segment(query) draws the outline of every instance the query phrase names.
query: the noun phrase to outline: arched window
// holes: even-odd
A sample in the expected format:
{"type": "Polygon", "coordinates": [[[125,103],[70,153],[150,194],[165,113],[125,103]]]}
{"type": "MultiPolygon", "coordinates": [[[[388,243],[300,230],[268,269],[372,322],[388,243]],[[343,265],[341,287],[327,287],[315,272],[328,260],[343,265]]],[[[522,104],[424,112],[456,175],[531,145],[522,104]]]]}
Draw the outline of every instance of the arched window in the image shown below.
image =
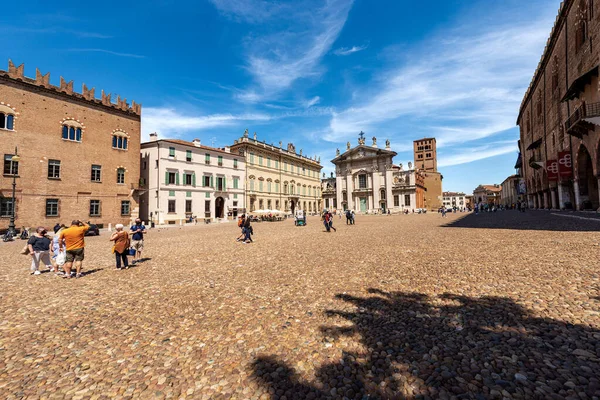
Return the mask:
{"type": "Polygon", "coordinates": [[[67,119],[62,121],[62,139],[70,141],[81,142],[82,140],[82,136],[84,127],[80,122],[72,119],[67,119]]]}
{"type": "Polygon", "coordinates": [[[10,130],[14,130],[14,124],[15,116],[16,112],[12,108],[7,105],[0,103],[0,129],[10,130]]]}
{"type": "Polygon", "coordinates": [[[123,150],[127,150],[128,148],[129,135],[125,132],[117,129],[118,130],[113,131],[112,136],[112,147],[116,149],[123,150]]]}

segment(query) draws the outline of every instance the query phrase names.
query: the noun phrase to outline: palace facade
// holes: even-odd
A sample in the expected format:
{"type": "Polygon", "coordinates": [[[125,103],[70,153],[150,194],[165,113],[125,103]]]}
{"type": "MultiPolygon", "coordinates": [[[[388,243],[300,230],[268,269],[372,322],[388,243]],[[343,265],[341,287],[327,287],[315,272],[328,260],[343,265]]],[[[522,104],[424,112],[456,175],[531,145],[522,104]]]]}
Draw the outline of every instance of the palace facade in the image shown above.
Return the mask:
{"type": "Polygon", "coordinates": [[[0,183],[0,228],[7,228],[14,206],[17,227],[52,226],[58,222],[67,224],[75,218],[101,225],[112,223],[129,224],[138,214],[140,163],[140,150],[141,104],[129,103],[119,97],[113,102],[110,95],[103,92],[100,100],[95,97],[95,88],[90,89],[84,84],[81,94],[73,91],[73,81],[67,82],[61,77],[59,86],[51,85],[49,73],[43,75],[37,69],[35,79],[24,76],[24,65],[16,66],[9,60],[8,72],[0,70],[0,150],[3,155],[4,168],[0,183]],[[16,182],[15,205],[12,200],[12,180],[16,182]]]}
{"type": "Polygon", "coordinates": [[[150,141],[141,144],[141,178],[147,188],[140,200],[140,215],[143,220],[163,224],[181,224],[193,217],[203,221],[208,220],[215,221],[229,218],[233,219],[245,211],[245,177],[246,171],[244,158],[231,152],[228,147],[221,149],[202,145],[200,140],[196,139],[191,142],[175,139],[159,139],[155,133],[150,135],[150,141]]]}
{"type": "Polygon", "coordinates": [[[322,167],[317,157],[310,158],[303,154],[302,148],[297,152],[293,143],[289,143],[285,149],[280,141],[278,146],[258,141],[256,133],[250,138],[247,129],[241,138],[235,140],[231,148],[231,152],[245,159],[246,164],[245,191],[245,202],[248,213],[260,210],[275,210],[294,213],[298,210],[302,210],[308,213],[318,213],[322,208],[321,185],[320,176],[322,167]]]}
{"type": "Polygon", "coordinates": [[[525,184],[529,207],[563,209],[568,208],[597,210],[600,206],[599,182],[600,170],[600,92],[599,68],[600,62],[600,2],[588,0],[565,0],[561,4],[556,21],[530,85],[522,101],[517,122],[520,128],[520,149],[522,156],[522,174],[525,184]]]}
{"type": "Polygon", "coordinates": [[[352,148],[349,141],[345,152],[336,151],[336,156],[332,161],[336,168],[336,176],[335,183],[331,182],[331,178],[322,180],[328,191],[328,195],[323,197],[329,200],[334,208],[345,210],[350,209],[359,213],[390,212],[400,212],[404,210],[412,210],[424,207],[424,176],[422,172],[412,168],[412,163],[408,164],[408,170],[404,170],[402,165],[395,166],[392,159],[398,154],[391,150],[390,142],[386,141],[385,148],[380,149],[374,136],[371,145],[366,145],[362,132],[357,146],[352,148]],[[335,197],[330,196],[332,189],[335,189],[335,197]]]}

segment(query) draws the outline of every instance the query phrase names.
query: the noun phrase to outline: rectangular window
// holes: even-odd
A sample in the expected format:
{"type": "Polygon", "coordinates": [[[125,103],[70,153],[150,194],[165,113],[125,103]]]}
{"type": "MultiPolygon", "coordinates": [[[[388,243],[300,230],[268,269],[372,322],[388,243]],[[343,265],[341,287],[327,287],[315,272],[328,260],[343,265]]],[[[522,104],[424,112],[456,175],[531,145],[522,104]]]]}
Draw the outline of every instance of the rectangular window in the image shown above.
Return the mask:
{"type": "MultiPolygon", "coordinates": [[[[271,182],[267,182],[267,192],[269,192],[269,194],[272,190],[272,184],[271,182]]],[[[269,209],[271,208],[269,207],[268,207],[269,209]]]]}
{"type": "Polygon", "coordinates": [[[191,186],[193,183],[192,174],[186,173],[184,173],[184,185],[191,186]]]}
{"type": "Polygon", "coordinates": [[[279,161],[277,160],[275,160],[275,168],[278,169],[279,169],[279,161]]]}
{"type": "Polygon", "coordinates": [[[210,159],[210,155],[211,154],[207,153],[205,155],[205,164],[208,164],[206,165],[210,164],[211,160],[210,159]]]}
{"type": "Polygon", "coordinates": [[[235,159],[233,161],[233,168],[237,169],[238,167],[238,161],[239,160],[235,159]]]}
{"type": "Polygon", "coordinates": [[[92,216],[100,216],[100,200],[90,200],[90,204],[89,215],[92,216]]]}
{"type": "Polygon", "coordinates": [[[178,175],[174,172],[167,172],[167,184],[173,185],[176,184],[176,175],[178,175]]]}
{"type": "Polygon", "coordinates": [[[233,179],[233,188],[235,189],[239,189],[239,178],[235,177],[233,179]]]}
{"type": "Polygon", "coordinates": [[[366,189],[367,187],[367,176],[365,175],[359,175],[359,188],[362,189],[366,189]]]}
{"type": "Polygon", "coordinates": [[[142,163],[142,169],[145,170],[147,169],[147,163],[148,162],[144,161],[142,163]]]}
{"type": "Polygon", "coordinates": [[[192,192],[188,191],[186,193],[186,197],[192,197],[192,192]]]}
{"type": "Polygon", "coordinates": [[[168,200],[168,213],[175,213],[176,211],[176,200],[168,200]]]}
{"type": "Polygon", "coordinates": [[[223,166],[223,158],[222,156],[218,156],[218,166],[223,166]]]}
{"type": "Polygon", "coordinates": [[[210,198],[210,192],[205,192],[205,198],[210,198]]]}
{"type": "Polygon", "coordinates": [[[400,202],[399,195],[395,195],[394,198],[394,205],[395,207],[399,207],[400,206],[400,202]]]}
{"type": "Polygon", "coordinates": [[[259,155],[259,165],[262,166],[263,164],[263,156],[261,155],[259,155]]]}
{"type": "Polygon", "coordinates": [[[203,187],[210,187],[210,176],[206,175],[204,175],[203,178],[203,187]]]}
{"type": "Polygon", "coordinates": [[[174,197],[175,195],[175,191],[173,190],[169,190],[168,194],[170,198],[171,197],[174,197]]]}
{"type": "Polygon", "coordinates": [[[275,192],[278,193],[279,193],[280,190],[279,183],[276,182],[275,185],[275,192]]]}
{"type": "Polygon", "coordinates": [[[118,168],[117,171],[117,184],[124,184],[125,182],[125,169],[123,168],[118,168]]]}
{"type": "Polygon", "coordinates": [[[287,171],[288,169],[287,162],[284,162],[284,171],[287,171]]]}
{"type": "Polygon", "coordinates": [[[223,177],[217,177],[216,181],[217,185],[216,189],[219,191],[223,191],[226,189],[225,186],[225,178],[223,177]]]}
{"type": "Polygon", "coordinates": [[[13,154],[5,154],[4,161],[4,175],[18,175],[19,171],[19,162],[17,161],[12,161],[13,154]]]}
{"type": "Polygon", "coordinates": [[[249,188],[250,191],[254,191],[255,189],[254,183],[254,179],[250,179],[249,184],[250,187],[249,188]]]}
{"type": "Polygon", "coordinates": [[[175,148],[173,147],[169,147],[169,157],[174,158],[175,156],[175,148]]]}
{"type": "Polygon", "coordinates": [[[96,182],[101,182],[101,166],[99,165],[92,165],[91,168],[91,181],[96,182]]]}
{"type": "Polygon", "coordinates": [[[254,164],[254,153],[250,153],[249,158],[249,160],[250,164],[254,164]]]}
{"type": "Polygon", "coordinates": [[[12,198],[0,198],[0,217],[8,217],[12,216],[13,207],[12,198]]]}
{"type": "Polygon", "coordinates": [[[237,199],[238,197],[237,193],[236,195],[235,193],[233,196],[234,199],[237,199]]]}
{"type": "Polygon", "coordinates": [[[271,159],[269,156],[267,159],[267,167],[271,168],[269,167],[271,167],[271,159]]]}
{"type": "Polygon", "coordinates": [[[210,214],[211,210],[211,202],[210,200],[206,200],[205,203],[205,213],[206,213],[210,214]]]}
{"type": "Polygon", "coordinates": [[[233,201],[233,207],[237,207],[238,206],[238,202],[237,201],[233,201]]]}
{"type": "Polygon", "coordinates": [[[187,213],[191,213],[192,211],[192,200],[186,200],[185,207],[185,212],[187,213]]]}
{"type": "Polygon", "coordinates": [[[128,200],[124,200],[122,201],[121,202],[121,216],[129,216],[130,214],[130,201],[128,200]]]}
{"type": "Polygon", "coordinates": [[[186,150],[186,160],[187,162],[191,162],[192,160],[192,151],[190,150],[186,150]]]}
{"type": "Polygon", "coordinates": [[[259,180],[259,192],[263,192],[263,181],[261,180],[259,180]]]}
{"type": "Polygon", "coordinates": [[[55,217],[59,216],[58,209],[59,200],[57,199],[46,199],[46,216],[49,217],[55,217]]]}
{"type": "Polygon", "coordinates": [[[409,206],[411,205],[410,202],[410,195],[405,195],[405,206],[409,206]]]}
{"type": "Polygon", "coordinates": [[[51,179],[60,179],[60,160],[48,160],[48,178],[51,179]]]}

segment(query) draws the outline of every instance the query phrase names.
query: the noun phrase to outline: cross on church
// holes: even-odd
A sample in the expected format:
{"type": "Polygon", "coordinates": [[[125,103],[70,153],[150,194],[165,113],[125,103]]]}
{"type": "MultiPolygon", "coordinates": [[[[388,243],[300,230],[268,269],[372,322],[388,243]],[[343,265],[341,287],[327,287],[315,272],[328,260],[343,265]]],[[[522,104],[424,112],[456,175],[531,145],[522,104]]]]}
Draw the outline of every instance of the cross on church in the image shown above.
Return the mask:
{"type": "Polygon", "coordinates": [[[364,140],[364,134],[365,136],[364,132],[361,131],[359,134],[361,140],[364,140]]]}

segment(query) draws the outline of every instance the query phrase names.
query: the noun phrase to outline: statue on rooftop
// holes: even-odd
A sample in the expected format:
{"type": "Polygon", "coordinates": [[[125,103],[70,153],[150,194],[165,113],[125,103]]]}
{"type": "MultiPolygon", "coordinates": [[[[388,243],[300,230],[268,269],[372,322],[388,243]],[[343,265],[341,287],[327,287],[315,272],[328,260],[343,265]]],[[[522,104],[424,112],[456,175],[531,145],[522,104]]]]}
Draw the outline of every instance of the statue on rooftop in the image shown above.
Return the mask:
{"type": "Polygon", "coordinates": [[[243,137],[244,135],[244,138],[248,138],[249,134],[248,129],[245,129],[244,133],[243,137]]]}
{"type": "Polygon", "coordinates": [[[336,150],[336,156],[339,156],[340,155],[340,151],[338,147],[336,150]]]}

